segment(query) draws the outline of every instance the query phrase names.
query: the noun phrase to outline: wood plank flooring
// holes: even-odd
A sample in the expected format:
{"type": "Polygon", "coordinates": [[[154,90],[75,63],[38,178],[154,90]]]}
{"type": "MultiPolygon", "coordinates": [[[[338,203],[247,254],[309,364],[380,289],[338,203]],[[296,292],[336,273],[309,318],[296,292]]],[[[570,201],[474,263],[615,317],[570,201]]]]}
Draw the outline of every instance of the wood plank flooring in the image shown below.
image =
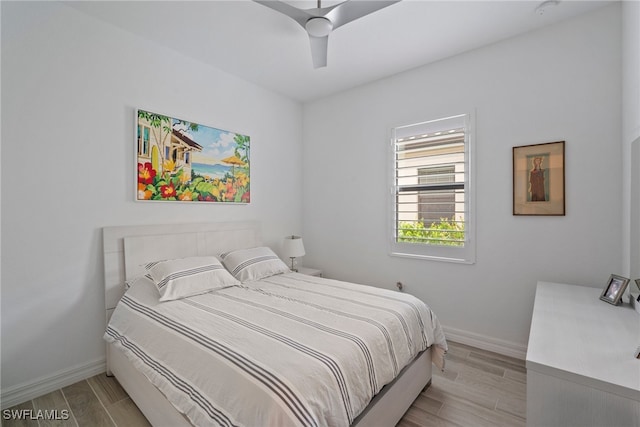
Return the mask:
{"type": "MultiPolygon", "coordinates": [[[[396,427],[429,427],[433,426],[454,427],[513,427],[525,426],[526,400],[526,374],[524,361],[493,353],[449,341],[446,372],[441,372],[434,368],[434,375],[431,386],[418,397],[396,427]]],[[[104,426],[141,427],[150,425],[116,380],[101,374],[8,409],[10,410],[29,410],[34,416],[40,411],[57,411],[57,420],[15,419],[6,420],[4,410],[0,425],[4,427],[100,427],[104,426]]]]}
{"type": "Polygon", "coordinates": [[[399,423],[397,427],[429,427],[433,426],[450,427],[499,427],[517,427],[526,425],[526,376],[525,361],[489,352],[449,341],[449,352],[446,358],[446,370],[442,373],[435,368],[431,386],[418,397],[399,423]]]}

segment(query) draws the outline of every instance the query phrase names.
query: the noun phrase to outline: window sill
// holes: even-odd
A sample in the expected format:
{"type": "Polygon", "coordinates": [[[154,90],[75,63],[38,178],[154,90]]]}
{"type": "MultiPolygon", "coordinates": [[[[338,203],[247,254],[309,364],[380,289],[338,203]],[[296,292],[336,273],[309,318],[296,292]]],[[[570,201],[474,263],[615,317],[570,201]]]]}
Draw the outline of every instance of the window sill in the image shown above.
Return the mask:
{"type": "Polygon", "coordinates": [[[403,253],[391,252],[389,255],[393,257],[397,257],[419,259],[433,261],[446,262],[462,264],[469,264],[467,265],[475,264],[475,260],[470,260],[458,258],[453,258],[445,257],[430,255],[421,255],[417,254],[403,253]]]}

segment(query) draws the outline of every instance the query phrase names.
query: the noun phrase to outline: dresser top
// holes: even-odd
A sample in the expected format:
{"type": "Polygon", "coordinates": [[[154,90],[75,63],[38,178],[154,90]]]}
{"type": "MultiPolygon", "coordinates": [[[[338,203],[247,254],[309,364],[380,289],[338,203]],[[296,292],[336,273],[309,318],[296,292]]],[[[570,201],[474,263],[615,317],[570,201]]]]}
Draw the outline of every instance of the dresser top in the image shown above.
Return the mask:
{"type": "Polygon", "coordinates": [[[562,378],[640,401],[640,359],[634,358],[634,351],[640,344],[640,315],[628,304],[614,306],[598,299],[603,289],[546,282],[539,282],[537,286],[526,359],[527,369],[562,378]]]}

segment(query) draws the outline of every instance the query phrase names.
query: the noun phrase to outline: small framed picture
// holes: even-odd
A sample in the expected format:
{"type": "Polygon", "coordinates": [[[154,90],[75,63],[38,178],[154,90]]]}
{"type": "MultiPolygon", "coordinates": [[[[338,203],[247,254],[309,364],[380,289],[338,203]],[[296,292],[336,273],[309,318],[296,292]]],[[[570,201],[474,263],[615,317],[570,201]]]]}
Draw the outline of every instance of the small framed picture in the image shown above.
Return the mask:
{"type": "Polygon", "coordinates": [[[548,215],[565,216],[565,141],[554,142],[523,146],[513,147],[513,215],[548,215]]]}
{"type": "Polygon", "coordinates": [[[616,305],[620,302],[622,296],[630,280],[626,278],[616,275],[612,274],[609,279],[606,286],[601,295],[600,299],[611,304],[616,305]]]}

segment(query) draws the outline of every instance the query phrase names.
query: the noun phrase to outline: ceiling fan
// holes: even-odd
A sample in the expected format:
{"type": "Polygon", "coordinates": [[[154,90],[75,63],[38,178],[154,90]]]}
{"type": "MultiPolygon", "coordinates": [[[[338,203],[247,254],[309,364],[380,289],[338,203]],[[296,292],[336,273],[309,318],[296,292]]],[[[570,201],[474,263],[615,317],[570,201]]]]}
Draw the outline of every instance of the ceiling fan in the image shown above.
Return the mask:
{"type": "Polygon", "coordinates": [[[321,0],[317,0],[317,8],[307,9],[299,9],[282,1],[274,0],[253,0],[258,3],[282,13],[294,20],[306,30],[309,36],[311,47],[312,59],[314,68],[327,67],[327,57],[328,37],[330,32],[350,22],[388,6],[401,0],[347,0],[341,3],[325,8],[321,7],[321,0]]]}

